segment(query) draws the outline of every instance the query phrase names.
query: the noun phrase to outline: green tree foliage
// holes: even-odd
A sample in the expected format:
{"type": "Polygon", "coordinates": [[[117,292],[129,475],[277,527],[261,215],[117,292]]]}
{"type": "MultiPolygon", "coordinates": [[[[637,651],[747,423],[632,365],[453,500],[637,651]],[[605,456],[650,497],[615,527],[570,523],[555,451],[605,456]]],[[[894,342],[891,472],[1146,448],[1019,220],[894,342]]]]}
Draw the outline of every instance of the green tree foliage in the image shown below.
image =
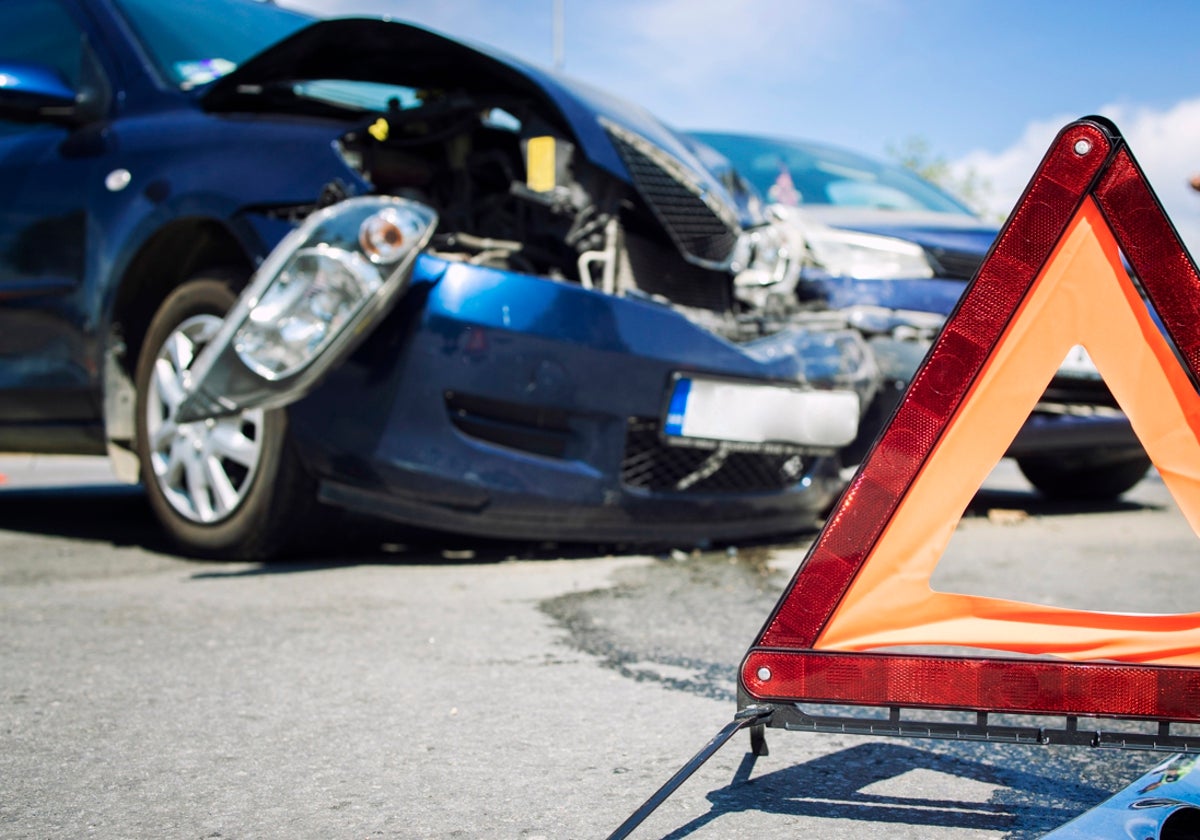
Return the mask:
{"type": "Polygon", "coordinates": [[[938,186],[979,212],[983,212],[992,191],[991,183],[973,169],[968,169],[959,176],[954,173],[945,157],[934,152],[928,140],[920,136],[910,136],[898,145],[888,144],[887,153],[896,163],[938,186]]]}

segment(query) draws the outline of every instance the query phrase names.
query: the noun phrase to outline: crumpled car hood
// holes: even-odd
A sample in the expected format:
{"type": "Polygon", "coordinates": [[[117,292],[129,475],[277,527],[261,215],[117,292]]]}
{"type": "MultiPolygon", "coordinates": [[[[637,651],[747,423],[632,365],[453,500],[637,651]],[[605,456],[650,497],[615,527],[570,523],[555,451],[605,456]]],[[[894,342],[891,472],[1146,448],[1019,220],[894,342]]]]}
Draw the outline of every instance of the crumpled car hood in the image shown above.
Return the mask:
{"type": "Polygon", "coordinates": [[[723,158],[676,133],[644,109],[557,74],[533,66],[486,47],[470,45],[412,25],[380,19],[350,18],[319,21],[255,56],[205,89],[200,99],[208,111],[256,112],[282,109],[278,100],[257,96],[261,89],[272,85],[331,79],[462,90],[475,95],[531,94],[550,103],[590,162],[629,183],[631,176],[600,120],[621,126],[656,145],[683,164],[703,190],[713,194],[737,213],[743,228],[761,222],[760,212],[748,196],[735,195],[720,181],[723,158]]]}

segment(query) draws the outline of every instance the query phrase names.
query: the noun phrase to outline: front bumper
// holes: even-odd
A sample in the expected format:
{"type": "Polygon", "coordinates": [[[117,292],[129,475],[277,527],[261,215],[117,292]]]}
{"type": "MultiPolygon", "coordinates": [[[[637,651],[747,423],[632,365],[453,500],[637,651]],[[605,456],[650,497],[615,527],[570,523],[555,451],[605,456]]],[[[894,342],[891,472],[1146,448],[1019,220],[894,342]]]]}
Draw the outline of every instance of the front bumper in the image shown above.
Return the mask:
{"type": "Polygon", "coordinates": [[[1142,449],[1141,444],[1128,419],[1122,414],[1066,414],[1049,411],[1045,412],[1035,411],[1026,422],[1010,446],[1006,454],[1015,458],[1083,450],[1090,451],[1109,449],[1142,449]]]}
{"type": "MultiPolygon", "coordinates": [[[[1058,375],[1053,381],[1007,450],[1006,456],[1017,458],[1028,456],[1107,449],[1141,450],[1141,444],[1127,417],[1117,409],[1114,399],[1101,380],[1058,375]]],[[[932,340],[908,339],[900,340],[887,336],[874,336],[869,342],[882,374],[881,390],[865,426],[881,426],[891,415],[928,350],[932,340]]],[[[861,437],[852,453],[862,456],[866,442],[861,437]]]]}
{"type": "Polygon", "coordinates": [[[660,426],[672,377],[679,372],[858,391],[865,406],[877,382],[874,360],[857,331],[829,326],[792,330],[755,344],[735,346],[698,327],[667,306],[605,295],[570,284],[422,256],[409,290],[391,314],[314,393],[289,408],[293,436],[327,503],[411,525],[492,537],[646,542],[740,539],[799,531],[813,527],[843,487],[834,453],[775,446],[767,451],[722,451],[671,446],[662,436],[660,426]]]}
{"type": "MultiPolygon", "coordinates": [[[[865,307],[892,314],[893,318],[882,317],[883,328],[894,331],[872,334],[869,340],[882,374],[881,399],[872,407],[874,426],[887,421],[932,343],[927,316],[949,316],[968,285],[958,277],[904,278],[885,280],[865,280],[846,277],[821,276],[815,281],[831,306],[849,312],[865,307]],[[915,315],[923,317],[909,327],[905,322],[915,315]],[[908,334],[898,339],[896,333],[908,334]]],[[[1142,449],[1128,419],[1118,410],[1112,396],[1099,377],[1057,376],[1005,454],[1017,458],[1028,456],[1099,449],[1142,449]]],[[[861,457],[870,441],[859,439],[850,455],[861,457]]]]}

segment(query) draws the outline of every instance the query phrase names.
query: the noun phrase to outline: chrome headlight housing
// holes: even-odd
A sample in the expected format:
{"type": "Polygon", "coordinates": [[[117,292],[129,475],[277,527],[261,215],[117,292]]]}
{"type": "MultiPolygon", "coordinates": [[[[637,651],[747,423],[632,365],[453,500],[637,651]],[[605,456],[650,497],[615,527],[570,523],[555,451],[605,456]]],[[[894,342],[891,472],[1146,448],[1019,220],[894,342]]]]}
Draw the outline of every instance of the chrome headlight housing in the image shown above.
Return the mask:
{"type": "Polygon", "coordinates": [[[186,378],[189,394],[176,413],[180,422],[255,408],[283,406],[307,394],[324,373],[347,356],[407,287],[414,260],[428,242],[437,224],[437,213],[423,204],[399,198],[370,196],[350,199],[312,214],[268,256],[223,323],[221,329],[196,360],[186,378]]]}
{"type": "Polygon", "coordinates": [[[864,279],[917,279],[934,277],[934,271],[921,247],[914,243],[893,237],[842,230],[823,226],[813,226],[805,229],[808,250],[813,262],[831,275],[864,279]]]}
{"type": "Polygon", "coordinates": [[[739,236],[735,248],[731,267],[735,274],[735,283],[740,287],[770,286],[789,280],[796,265],[797,252],[789,238],[787,229],[777,223],[773,223],[746,231],[739,236]]]}

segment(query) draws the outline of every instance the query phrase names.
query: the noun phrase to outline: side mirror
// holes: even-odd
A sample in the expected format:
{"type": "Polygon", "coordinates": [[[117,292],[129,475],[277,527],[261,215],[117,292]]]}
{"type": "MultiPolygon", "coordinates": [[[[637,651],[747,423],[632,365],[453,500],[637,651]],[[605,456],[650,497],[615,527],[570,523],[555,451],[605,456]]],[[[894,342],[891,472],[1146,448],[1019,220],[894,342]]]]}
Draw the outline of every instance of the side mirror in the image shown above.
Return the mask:
{"type": "Polygon", "coordinates": [[[77,95],[52,68],[46,66],[0,62],[0,117],[19,122],[59,122],[72,120],[77,104],[77,95]]]}
{"type": "Polygon", "coordinates": [[[48,66],[26,63],[0,62],[0,119],[26,123],[45,122],[72,125],[83,123],[102,116],[106,98],[101,90],[94,90],[89,87],[77,91],[71,88],[54,69],[48,66]]]}

